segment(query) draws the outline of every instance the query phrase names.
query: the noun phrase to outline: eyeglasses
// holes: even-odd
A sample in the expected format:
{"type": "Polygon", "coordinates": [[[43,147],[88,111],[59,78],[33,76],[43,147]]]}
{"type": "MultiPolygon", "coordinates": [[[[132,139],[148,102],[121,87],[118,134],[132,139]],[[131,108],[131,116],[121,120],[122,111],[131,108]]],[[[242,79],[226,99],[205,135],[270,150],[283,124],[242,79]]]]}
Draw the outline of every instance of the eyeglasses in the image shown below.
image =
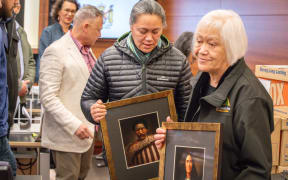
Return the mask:
{"type": "Polygon", "coordinates": [[[76,10],[66,9],[63,10],[63,11],[68,14],[71,13],[71,14],[75,14],[76,12],[76,10]]]}

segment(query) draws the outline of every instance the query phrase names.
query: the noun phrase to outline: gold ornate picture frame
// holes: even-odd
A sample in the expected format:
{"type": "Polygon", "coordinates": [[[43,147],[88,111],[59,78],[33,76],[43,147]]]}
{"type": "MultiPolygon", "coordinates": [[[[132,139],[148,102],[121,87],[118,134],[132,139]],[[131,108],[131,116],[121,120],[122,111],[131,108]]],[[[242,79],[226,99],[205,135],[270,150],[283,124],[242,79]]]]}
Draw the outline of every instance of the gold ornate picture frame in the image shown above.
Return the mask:
{"type": "Polygon", "coordinates": [[[132,179],[150,179],[158,177],[159,167],[159,161],[160,155],[154,143],[154,138],[153,134],[155,134],[158,127],[160,127],[162,122],[166,121],[166,117],[170,116],[173,120],[177,120],[176,110],[175,108],[173,92],[172,90],[160,92],[112,102],[106,103],[107,113],[106,118],[100,121],[103,135],[107,158],[110,177],[111,180],[132,179]]]}
{"type": "Polygon", "coordinates": [[[159,180],[174,180],[187,179],[188,177],[192,180],[207,180],[205,179],[214,180],[220,180],[221,161],[222,141],[222,125],[219,123],[208,123],[186,122],[163,122],[161,126],[167,130],[166,138],[166,142],[161,152],[161,156],[159,170],[159,180]]]}

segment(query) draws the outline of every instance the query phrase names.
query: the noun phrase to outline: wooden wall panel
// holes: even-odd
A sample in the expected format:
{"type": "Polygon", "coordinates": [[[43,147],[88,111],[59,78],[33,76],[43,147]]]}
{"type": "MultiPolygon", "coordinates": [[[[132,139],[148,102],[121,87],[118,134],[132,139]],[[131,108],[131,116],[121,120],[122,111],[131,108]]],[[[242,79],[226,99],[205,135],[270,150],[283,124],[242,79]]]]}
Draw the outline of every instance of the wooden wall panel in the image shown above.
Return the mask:
{"type": "Polygon", "coordinates": [[[222,0],[222,8],[227,9],[232,9],[238,13],[242,15],[287,15],[288,13],[288,1],[286,0],[243,0],[239,1],[231,0],[222,0]]]}
{"type": "Polygon", "coordinates": [[[249,64],[250,68],[254,70],[256,64],[277,64],[288,65],[288,52],[287,54],[288,46],[288,34],[287,36],[288,28],[288,16],[242,16],[247,31],[248,37],[248,52],[246,58],[246,62],[249,64]]]}
{"type": "Polygon", "coordinates": [[[115,40],[105,40],[99,39],[96,43],[92,48],[92,50],[94,54],[96,57],[97,59],[100,56],[103,51],[114,44],[115,40]]]}
{"type": "Polygon", "coordinates": [[[39,36],[38,36],[40,40],[40,37],[43,30],[46,26],[48,26],[49,9],[49,0],[40,0],[39,16],[39,36]]]}
{"type": "MultiPolygon", "coordinates": [[[[39,28],[38,35],[38,39],[39,41],[43,30],[46,26],[48,26],[49,10],[49,0],[40,0],[39,15],[39,28]]],[[[34,49],[33,47],[33,54],[38,54],[38,48],[34,49]]]]}
{"type": "MultiPolygon", "coordinates": [[[[246,57],[246,61],[250,68],[254,70],[256,64],[288,64],[288,53],[286,53],[288,46],[288,16],[242,16],[242,18],[246,28],[248,37],[248,51],[246,57]]],[[[174,23],[173,25],[168,18],[168,27],[165,34],[172,42],[175,41],[180,34],[185,31],[195,31],[196,26],[201,17],[174,17],[174,23]]],[[[192,72],[196,72],[194,67],[192,72]]]]}
{"type": "Polygon", "coordinates": [[[178,17],[173,17],[173,21],[171,18],[167,18],[167,28],[165,29],[163,34],[168,37],[169,40],[173,42],[174,42],[181,33],[186,31],[190,31],[194,32],[196,28],[196,26],[201,17],[199,16],[186,17],[184,16],[176,16],[178,17]]]}
{"type": "Polygon", "coordinates": [[[242,15],[288,15],[288,4],[287,0],[243,0],[239,1],[231,0],[157,0],[164,8],[167,16],[201,16],[212,10],[217,9],[232,9],[238,13],[242,15]]]}
{"type": "Polygon", "coordinates": [[[168,16],[174,16],[172,17],[179,16],[201,16],[214,9],[218,9],[221,8],[221,0],[162,0],[158,1],[163,7],[165,9],[167,17],[168,16]]]}

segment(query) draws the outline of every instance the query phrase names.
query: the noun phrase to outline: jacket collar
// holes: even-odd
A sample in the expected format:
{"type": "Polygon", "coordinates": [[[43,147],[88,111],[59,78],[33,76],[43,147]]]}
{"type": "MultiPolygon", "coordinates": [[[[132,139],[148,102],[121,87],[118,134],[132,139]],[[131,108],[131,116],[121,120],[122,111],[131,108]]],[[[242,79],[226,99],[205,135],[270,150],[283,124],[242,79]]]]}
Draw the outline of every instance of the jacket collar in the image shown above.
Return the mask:
{"type": "Polygon", "coordinates": [[[6,22],[7,33],[8,37],[8,42],[11,42],[13,40],[17,41],[18,43],[19,39],[16,32],[16,27],[15,18],[12,18],[10,19],[6,22]]]}
{"type": "MultiPolygon", "coordinates": [[[[56,22],[49,27],[53,28],[53,31],[58,31],[56,32],[62,34],[62,36],[67,33],[64,33],[64,32],[61,25],[60,26],[59,22],[56,21],[56,22]]],[[[71,30],[73,26],[71,24],[69,27],[69,30],[71,30]]]]}
{"type": "MultiPolygon", "coordinates": [[[[233,69],[229,70],[229,68],[224,74],[221,79],[220,82],[219,86],[217,87],[216,91],[209,95],[202,98],[204,100],[210,104],[216,107],[221,107],[221,106],[226,100],[229,93],[234,85],[235,85],[247,66],[244,60],[244,58],[240,58],[233,66],[230,67],[233,69]],[[226,72],[229,71],[228,74],[226,72]]],[[[199,78],[205,78],[202,76],[206,76],[209,74],[205,73],[202,73],[199,78]]]]}
{"type": "MultiPolygon", "coordinates": [[[[115,47],[123,52],[134,59],[138,58],[131,52],[131,51],[127,45],[127,40],[130,32],[128,32],[124,34],[119,38],[117,40],[114,44],[115,47]]],[[[162,55],[167,51],[172,48],[172,46],[168,39],[163,35],[161,35],[162,44],[163,44],[160,49],[159,47],[158,50],[153,52],[150,57],[146,64],[147,64],[153,59],[158,57],[162,55]]],[[[135,62],[139,63],[138,61],[135,62]]]]}
{"type": "MultiPolygon", "coordinates": [[[[70,35],[69,31],[68,34],[67,32],[63,37],[63,41],[65,44],[67,48],[69,54],[71,55],[71,59],[72,59],[79,64],[79,68],[80,66],[82,73],[86,76],[84,77],[89,76],[90,73],[89,72],[86,64],[84,59],[77,46],[70,35]]],[[[86,78],[85,80],[87,80],[86,78]]]]}

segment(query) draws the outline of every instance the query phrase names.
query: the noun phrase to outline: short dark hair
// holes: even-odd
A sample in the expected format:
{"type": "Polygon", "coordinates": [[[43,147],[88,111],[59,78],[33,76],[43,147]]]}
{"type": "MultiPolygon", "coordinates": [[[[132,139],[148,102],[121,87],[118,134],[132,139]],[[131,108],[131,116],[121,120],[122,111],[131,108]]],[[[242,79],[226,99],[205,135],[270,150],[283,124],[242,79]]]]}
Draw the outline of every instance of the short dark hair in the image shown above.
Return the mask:
{"type": "Polygon", "coordinates": [[[78,0],[56,0],[56,1],[53,5],[51,11],[51,16],[54,22],[58,22],[58,14],[62,7],[64,2],[66,1],[69,2],[74,3],[76,6],[76,12],[79,8],[79,5],[77,1],[78,0]]]}
{"type": "Polygon", "coordinates": [[[137,120],[133,123],[132,130],[135,131],[135,128],[137,124],[143,124],[147,130],[147,122],[145,120],[141,119],[140,119],[138,120],[137,120]]]}
{"type": "Polygon", "coordinates": [[[193,32],[190,32],[186,31],[188,32],[183,32],[177,39],[175,42],[174,46],[179,50],[187,57],[189,56],[189,55],[192,51],[192,44],[193,36],[193,32]]]}

